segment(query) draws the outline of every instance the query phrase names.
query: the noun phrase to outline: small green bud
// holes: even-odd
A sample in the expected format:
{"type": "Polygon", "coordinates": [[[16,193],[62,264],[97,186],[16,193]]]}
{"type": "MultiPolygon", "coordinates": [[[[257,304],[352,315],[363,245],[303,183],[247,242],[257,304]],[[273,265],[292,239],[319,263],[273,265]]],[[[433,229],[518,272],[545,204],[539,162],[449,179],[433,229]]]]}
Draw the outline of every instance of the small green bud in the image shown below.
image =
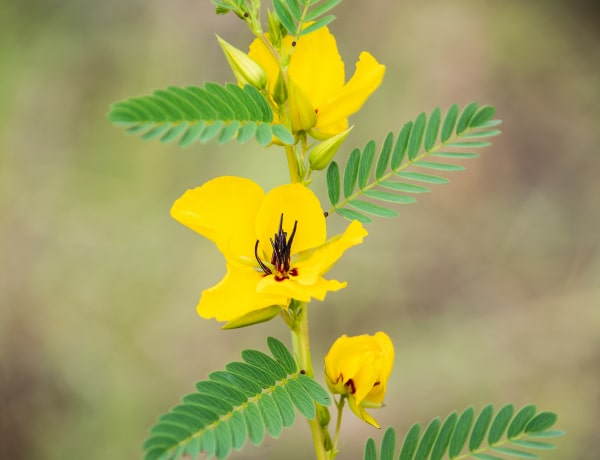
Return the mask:
{"type": "Polygon", "coordinates": [[[260,89],[265,89],[267,81],[267,75],[263,68],[245,53],[228,43],[217,35],[219,43],[224,52],[226,58],[236,78],[241,85],[250,85],[260,89]]]}
{"type": "Polygon", "coordinates": [[[314,147],[309,154],[309,162],[312,170],[322,170],[326,168],[332,160],[339,148],[343,143],[353,127],[350,127],[345,131],[327,139],[314,147]]]}
{"type": "Polygon", "coordinates": [[[287,87],[283,73],[279,71],[277,79],[273,88],[272,97],[274,102],[279,105],[281,105],[286,101],[288,97],[288,91],[287,87]]]}
{"type": "Polygon", "coordinates": [[[320,426],[324,428],[327,428],[330,422],[330,418],[331,418],[329,410],[325,407],[320,405],[317,405],[317,415],[319,422],[320,426]]]}
{"type": "Polygon", "coordinates": [[[277,49],[280,47],[282,35],[281,34],[281,23],[278,17],[269,10],[268,11],[268,31],[269,33],[268,38],[272,45],[277,49]]]}
{"type": "Polygon", "coordinates": [[[313,107],[310,101],[303,91],[290,79],[288,79],[288,100],[292,132],[295,133],[303,131],[308,131],[316,125],[317,117],[313,107]]]}

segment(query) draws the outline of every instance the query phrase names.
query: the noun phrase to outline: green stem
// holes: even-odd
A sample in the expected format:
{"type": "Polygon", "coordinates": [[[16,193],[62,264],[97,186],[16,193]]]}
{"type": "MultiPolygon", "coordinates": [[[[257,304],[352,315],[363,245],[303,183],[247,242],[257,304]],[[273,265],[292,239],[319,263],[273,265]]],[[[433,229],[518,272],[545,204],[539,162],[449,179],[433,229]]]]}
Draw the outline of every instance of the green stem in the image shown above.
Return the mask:
{"type": "Polygon", "coordinates": [[[285,148],[286,155],[290,177],[290,183],[296,183],[301,182],[301,177],[299,169],[298,160],[296,156],[295,147],[292,145],[286,145],[285,148]]]}
{"type": "MultiPolygon", "coordinates": [[[[293,302],[293,305],[289,307],[294,309],[294,321],[291,329],[293,349],[298,364],[301,370],[310,377],[314,376],[310,352],[308,322],[308,311],[306,303],[293,302]]],[[[331,443],[327,429],[327,423],[322,423],[321,418],[328,418],[328,414],[327,409],[319,405],[316,405],[316,414],[314,418],[308,421],[311,431],[317,460],[328,460],[333,457],[330,457],[331,443]]]]}
{"type": "MultiPolygon", "coordinates": [[[[338,451],[338,443],[341,426],[343,410],[346,398],[345,396],[340,396],[339,402],[336,401],[337,413],[336,427],[335,432],[333,444],[333,450],[334,456],[338,451]]],[[[331,457],[334,458],[336,457],[331,457]]]]}

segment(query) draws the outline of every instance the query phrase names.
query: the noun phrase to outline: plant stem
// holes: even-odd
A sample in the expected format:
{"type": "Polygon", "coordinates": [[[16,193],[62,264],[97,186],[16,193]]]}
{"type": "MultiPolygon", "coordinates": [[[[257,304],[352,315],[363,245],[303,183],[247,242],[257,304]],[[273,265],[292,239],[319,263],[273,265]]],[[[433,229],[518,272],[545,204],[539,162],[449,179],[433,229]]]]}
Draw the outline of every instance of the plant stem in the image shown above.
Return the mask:
{"type": "Polygon", "coordinates": [[[338,403],[336,400],[337,412],[337,417],[336,426],[333,445],[333,452],[338,452],[338,443],[341,426],[343,409],[344,407],[346,397],[341,395],[338,403]]]}
{"type": "Polygon", "coordinates": [[[296,156],[295,147],[290,145],[286,145],[285,148],[286,155],[290,177],[290,183],[297,183],[301,181],[300,172],[298,166],[298,162],[296,156]]]}
{"type": "MultiPolygon", "coordinates": [[[[306,303],[295,303],[295,318],[291,329],[292,333],[292,341],[294,353],[300,370],[304,371],[307,376],[314,377],[310,352],[308,325],[308,311],[306,303]]],[[[315,451],[317,460],[327,460],[331,458],[329,451],[332,447],[327,448],[331,443],[326,427],[328,423],[322,423],[319,415],[328,410],[325,408],[316,404],[316,414],[314,418],[308,421],[312,434],[315,451]]]]}

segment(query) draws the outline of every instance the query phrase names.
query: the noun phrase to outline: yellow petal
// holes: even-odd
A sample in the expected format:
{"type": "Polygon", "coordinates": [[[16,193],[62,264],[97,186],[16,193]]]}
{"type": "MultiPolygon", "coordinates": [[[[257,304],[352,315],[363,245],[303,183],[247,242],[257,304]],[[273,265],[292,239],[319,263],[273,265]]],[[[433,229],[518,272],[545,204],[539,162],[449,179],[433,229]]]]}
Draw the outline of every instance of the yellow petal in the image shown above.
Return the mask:
{"type": "Polygon", "coordinates": [[[289,301],[285,296],[257,293],[257,285],[264,275],[249,267],[227,264],[227,274],[218,284],[204,291],[197,307],[198,314],[202,317],[207,319],[214,318],[218,321],[231,321],[254,311],[260,310],[272,305],[288,306],[289,301]]]}
{"type": "Polygon", "coordinates": [[[171,211],[171,217],[216,243],[221,252],[254,258],[254,246],[256,239],[254,224],[257,212],[264,195],[262,188],[249,179],[225,176],[216,178],[207,182],[200,187],[185,192],[173,205],[171,211]]]}
{"type": "Polygon", "coordinates": [[[369,414],[366,411],[360,404],[359,405],[351,394],[348,398],[349,406],[354,414],[361,419],[367,423],[379,429],[380,427],[379,423],[369,414]]]}
{"type": "Polygon", "coordinates": [[[337,93],[329,98],[324,106],[319,108],[316,128],[324,133],[335,134],[344,130],[347,128],[347,118],[360,109],[368,97],[375,91],[382,81],[385,71],[385,66],[378,63],[370,53],[366,52],[362,52],[359,57],[354,75],[346,85],[337,93]]]}
{"type": "MultiPolygon", "coordinates": [[[[346,335],[341,335],[334,343],[325,357],[325,367],[326,373],[333,380],[341,379],[344,385],[352,379],[362,364],[362,357],[360,353],[355,353],[356,350],[354,345],[355,341],[355,337],[349,337],[346,335]]],[[[347,389],[345,388],[342,394],[346,393],[347,389]]]]}
{"type": "Polygon", "coordinates": [[[266,195],[258,211],[256,219],[256,236],[260,240],[261,250],[260,255],[272,255],[270,240],[278,231],[281,217],[283,214],[283,229],[287,234],[287,240],[291,237],[295,222],[298,222],[291,249],[292,254],[320,245],[326,240],[326,229],[325,218],[318,199],[311,190],[300,184],[287,184],[275,188],[266,195]]]}
{"type": "Polygon", "coordinates": [[[335,280],[326,280],[320,276],[314,283],[307,285],[302,285],[295,281],[293,277],[279,281],[276,280],[274,276],[265,276],[259,283],[257,288],[259,293],[284,297],[292,298],[303,302],[307,302],[314,298],[321,301],[325,299],[327,292],[332,291],[337,291],[345,287],[347,283],[341,283],[335,280]]]}
{"type": "Polygon", "coordinates": [[[289,67],[289,76],[304,92],[312,103],[314,108],[320,112],[330,98],[341,90],[345,81],[345,75],[344,64],[339,54],[335,38],[325,26],[315,32],[302,36],[294,49],[289,67]]]}
{"type": "MultiPolygon", "coordinates": [[[[298,261],[293,264],[298,270],[298,282],[302,284],[312,284],[316,278],[328,271],[343,254],[348,248],[361,243],[367,232],[359,221],[352,221],[343,234],[332,238],[323,245],[307,253],[298,255],[298,261]]],[[[301,231],[299,226],[298,231],[301,231]]]]}
{"type": "Polygon", "coordinates": [[[384,332],[378,332],[373,336],[367,334],[353,337],[342,336],[335,341],[325,358],[325,373],[329,388],[333,392],[348,396],[350,403],[354,406],[353,411],[362,419],[377,427],[377,422],[365,412],[363,407],[381,407],[385,393],[387,381],[393,365],[394,353],[393,346],[389,337],[384,332]]]}
{"type": "Polygon", "coordinates": [[[373,391],[380,377],[380,366],[377,361],[379,357],[374,353],[368,352],[363,354],[363,360],[371,361],[372,365],[368,366],[363,365],[355,374],[353,378],[353,382],[356,390],[353,396],[358,404],[361,404],[364,399],[373,391]]]}

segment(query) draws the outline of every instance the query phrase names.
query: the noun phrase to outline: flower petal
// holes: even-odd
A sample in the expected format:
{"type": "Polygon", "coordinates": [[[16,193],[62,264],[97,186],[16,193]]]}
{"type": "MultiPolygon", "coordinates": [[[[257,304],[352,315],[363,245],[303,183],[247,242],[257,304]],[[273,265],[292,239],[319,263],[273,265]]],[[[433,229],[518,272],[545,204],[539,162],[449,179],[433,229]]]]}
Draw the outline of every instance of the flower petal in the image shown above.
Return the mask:
{"type": "Polygon", "coordinates": [[[347,397],[352,410],[358,417],[378,428],[378,422],[366,412],[365,407],[381,407],[385,393],[386,385],[393,364],[394,352],[390,337],[382,332],[377,332],[373,337],[366,334],[352,337],[342,336],[336,340],[325,357],[325,367],[326,381],[329,388],[334,394],[340,394],[347,397]]]}
{"type": "Polygon", "coordinates": [[[325,357],[325,367],[326,373],[332,381],[337,382],[340,378],[344,384],[354,377],[355,374],[363,363],[361,354],[356,352],[355,341],[357,340],[353,337],[351,338],[344,334],[336,340],[325,357]]]}
{"type": "Polygon", "coordinates": [[[351,394],[348,398],[349,406],[354,414],[361,419],[367,423],[379,429],[381,425],[369,414],[366,411],[361,405],[357,403],[354,397],[351,394]]]}
{"type": "Polygon", "coordinates": [[[279,305],[286,306],[290,302],[286,296],[257,293],[257,286],[263,275],[252,268],[241,266],[237,264],[233,265],[227,264],[227,274],[218,284],[204,291],[197,307],[198,314],[202,317],[207,319],[214,318],[218,321],[230,321],[242,317],[250,312],[260,310],[272,305],[279,305]]]}
{"type": "Polygon", "coordinates": [[[354,75],[346,85],[338,92],[327,100],[327,102],[323,107],[319,107],[316,128],[324,133],[335,134],[344,131],[347,127],[347,118],[360,109],[368,97],[375,91],[382,81],[385,71],[385,66],[378,63],[370,53],[366,52],[362,52],[359,57],[354,75]]]}
{"type": "Polygon", "coordinates": [[[343,254],[347,249],[355,245],[362,243],[363,238],[368,234],[360,222],[356,221],[352,221],[343,234],[335,237],[331,239],[321,246],[312,251],[308,251],[304,254],[298,254],[298,260],[292,264],[298,271],[298,275],[297,279],[299,283],[308,285],[313,284],[318,277],[328,271],[343,254]]]}
{"type": "Polygon", "coordinates": [[[325,299],[327,292],[332,291],[337,291],[345,287],[348,283],[342,283],[335,280],[326,280],[321,277],[317,278],[315,282],[309,285],[302,285],[295,281],[293,277],[288,279],[277,281],[274,276],[265,276],[259,283],[257,288],[258,292],[270,295],[276,295],[291,298],[303,302],[307,302],[314,298],[321,301],[325,299]]]}
{"type": "Polygon", "coordinates": [[[345,81],[345,73],[344,64],[339,54],[335,38],[329,31],[326,26],[300,38],[293,52],[289,67],[289,76],[304,92],[308,96],[314,107],[320,112],[331,97],[341,91],[345,81]]]}
{"type": "Polygon", "coordinates": [[[291,248],[292,254],[320,245],[326,240],[326,229],[325,218],[318,199],[311,190],[300,184],[288,184],[274,188],[265,196],[258,211],[256,219],[256,234],[261,244],[260,256],[272,254],[270,240],[278,231],[281,217],[283,214],[283,229],[287,234],[287,239],[291,237],[295,222],[297,221],[297,228],[291,248]]]}
{"type": "Polygon", "coordinates": [[[354,375],[353,380],[356,391],[353,396],[358,404],[361,404],[364,399],[381,383],[377,384],[380,373],[380,366],[378,362],[378,357],[375,353],[369,352],[365,352],[363,355],[363,361],[370,361],[374,364],[370,366],[362,366],[354,375]]]}
{"type": "Polygon", "coordinates": [[[171,209],[171,216],[176,220],[199,233],[214,242],[222,253],[254,258],[254,246],[256,239],[254,224],[257,212],[264,195],[263,190],[255,183],[248,179],[236,177],[225,176],[213,179],[194,189],[186,191],[173,205],[171,209]]]}

